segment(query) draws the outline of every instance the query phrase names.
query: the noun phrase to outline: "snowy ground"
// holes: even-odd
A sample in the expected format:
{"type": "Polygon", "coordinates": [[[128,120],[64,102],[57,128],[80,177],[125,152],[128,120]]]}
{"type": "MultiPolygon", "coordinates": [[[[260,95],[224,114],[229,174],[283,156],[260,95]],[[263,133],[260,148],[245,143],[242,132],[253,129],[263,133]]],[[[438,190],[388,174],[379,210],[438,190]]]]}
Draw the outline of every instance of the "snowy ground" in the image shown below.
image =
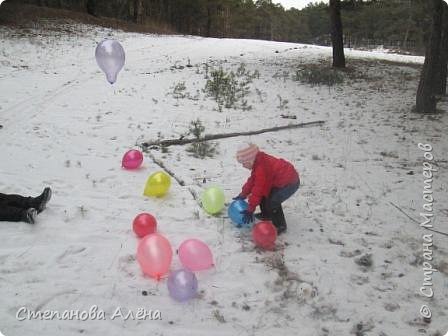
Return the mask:
{"type": "MultiPolygon", "coordinates": [[[[423,283],[423,235],[430,233],[419,226],[423,202],[423,152],[417,146],[418,142],[431,143],[438,170],[433,180],[435,229],[447,232],[448,206],[447,186],[448,120],[446,113],[425,117],[411,113],[419,72],[423,58],[372,52],[347,51],[351,71],[343,84],[334,87],[306,85],[291,79],[298,66],[330,60],[331,49],[290,43],[172,36],[152,36],[124,33],[87,26],[66,26],[57,31],[15,31],[1,26],[0,96],[0,192],[37,195],[46,184],[54,189],[54,197],[36,225],[4,222],[0,226],[0,331],[7,335],[274,335],[443,335],[448,329],[448,260],[447,237],[433,233],[433,265],[440,271],[432,275],[434,298],[425,298],[418,292],[423,283]],[[222,186],[228,200],[238,193],[248,174],[234,159],[234,153],[243,140],[255,142],[266,152],[291,160],[301,173],[301,190],[283,206],[289,226],[287,234],[280,237],[275,252],[262,252],[253,247],[249,233],[235,228],[224,213],[214,218],[205,214],[191,195],[210,185],[222,186]],[[199,274],[200,296],[184,305],[170,299],[164,280],[158,283],[143,276],[135,259],[137,240],[130,227],[135,214],[145,211],[156,215],[160,230],[176,249],[183,240],[195,237],[206,241],[213,251],[216,268],[199,274]],[[187,185],[173,184],[168,196],[162,199],[149,199],[141,196],[147,176],[160,169],[148,155],[141,170],[128,172],[120,169],[122,153],[143,141],[179,137],[196,117],[202,120],[208,133],[234,132],[325,119],[323,126],[217,141],[219,155],[203,160],[190,157],[183,147],[170,147],[169,153],[150,152],[187,185]],[[217,104],[201,92],[205,85],[205,63],[233,71],[243,62],[250,71],[258,70],[261,76],[253,81],[248,99],[251,110],[230,109],[216,110],[217,104]],[[107,84],[93,57],[96,44],[109,35],[119,40],[126,50],[127,62],[114,87],[107,84]],[[106,320],[16,320],[16,313],[21,306],[33,311],[87,310],[94,305],[106,313],[106,320]],[[109,319],[117,307],[136,313],[139,308],[161,311],[162,320],[109,319]],[[173,98],[173,86],[185,81],[186,91],[193,98],[173,98]],[[418,311],[426,303],[433,313],[431,324],[424,323],[418,311]],[[377,61],[381,59],[409,63],[413,66],[377,61]],[[295,116],[296,120],[284,119],[280,115],[295,116]]],[[[177,257],[173,258],[172,270],[181,267],[177,257]]],[[[447,110],[446,99],[438,107],[447,110]]]]}

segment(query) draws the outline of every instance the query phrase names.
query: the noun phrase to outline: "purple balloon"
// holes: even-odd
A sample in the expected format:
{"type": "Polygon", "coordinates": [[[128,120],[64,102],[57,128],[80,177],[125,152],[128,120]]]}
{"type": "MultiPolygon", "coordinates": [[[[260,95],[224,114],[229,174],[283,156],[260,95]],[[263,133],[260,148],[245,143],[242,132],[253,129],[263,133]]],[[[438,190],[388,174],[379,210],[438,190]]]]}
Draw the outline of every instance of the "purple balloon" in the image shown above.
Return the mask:
{"type": "Polygon", "coordinates": [[[198,284],[197,279],[194,273],[185,269],[181,269],[170,273],[167,283],[168,289],[171,297],[178,301],[184,302],[189,300],[195,297],[197,293],[198,288],[198,284]]]}
{"type": "Polygon", "coordinates": [[[106,75],[108,82],[111,84],[115,83],[118,74],[124,65],[125,61],[125,53],[123,48],[119,42],[115,40],[111,39],[106,39],[97,45],[95,52],[96,61],[101,69],[106,75]]]}

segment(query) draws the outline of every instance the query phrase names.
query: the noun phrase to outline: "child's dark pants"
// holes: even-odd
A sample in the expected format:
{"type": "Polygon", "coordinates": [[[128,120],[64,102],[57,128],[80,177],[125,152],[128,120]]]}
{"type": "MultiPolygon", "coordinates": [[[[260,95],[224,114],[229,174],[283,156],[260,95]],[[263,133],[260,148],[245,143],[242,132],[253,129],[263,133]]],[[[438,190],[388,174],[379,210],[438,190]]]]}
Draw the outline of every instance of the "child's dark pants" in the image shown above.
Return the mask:
{"type": "Polygon", "coordinates": [[[24,197],[19,195],[15,195],[5,194],[0,193],[0,221],[12,221],[17,222],[22,220],[24,210],[33,207],[33,197],[24,197]]]}
{"type": "Polygon", "coordinates": [[[272,188],[271,192],[267,198],[263,198],[260,206],[263,217],[271,218],[274,225],[277,229],[279,234],[286,230],[286,223],[281,204],[293,195],[298,189],[300,185],[300,180],[295,183],[287,185],[281,188],[272,188]]]}

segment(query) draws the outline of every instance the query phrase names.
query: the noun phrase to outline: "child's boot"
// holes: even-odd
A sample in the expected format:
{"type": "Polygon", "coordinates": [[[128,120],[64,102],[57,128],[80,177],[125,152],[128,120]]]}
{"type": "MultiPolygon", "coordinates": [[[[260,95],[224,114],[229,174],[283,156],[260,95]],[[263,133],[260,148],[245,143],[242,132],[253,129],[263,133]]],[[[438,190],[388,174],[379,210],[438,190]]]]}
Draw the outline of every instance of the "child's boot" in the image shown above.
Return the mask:
{"type": "Polygon", "coordinates": [[[272,221],[273,225],[277,228],[277,234],[279,235],[284,232],[285,232],[287,228],[286,221],[284,215],[283,210],[281,206],[278,207],[273,209],[272,212],[272,221]]]}
{"type": "Polygon", "coordinates": [[[255,218],[259,219],[260,220],[271,220],[272,216],[271,212],[269,209],[268,205],[267,201],[268,202],[266,198],[263,198],[260,204],[260,208],[261,212],[259,213],[254,214],[255,218]]]}

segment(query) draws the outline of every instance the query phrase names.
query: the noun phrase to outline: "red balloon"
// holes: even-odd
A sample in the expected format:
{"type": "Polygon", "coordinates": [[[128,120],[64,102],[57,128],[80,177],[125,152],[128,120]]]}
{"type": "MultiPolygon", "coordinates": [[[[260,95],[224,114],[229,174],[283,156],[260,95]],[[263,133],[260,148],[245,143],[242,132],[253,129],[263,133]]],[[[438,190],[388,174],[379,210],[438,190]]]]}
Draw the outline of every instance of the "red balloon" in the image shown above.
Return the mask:
{"type": "Polygon", "coordinates": [[[257,246],[267,250],[273,250],[275,246],[275,242],[277,237],[277,231],[275,227],[271,221],[262,221],[253,226],[252,235],[254,242],[257,246]]]}
{"type": "Polygon", "coordinates": [[[150,234],[155,233],[157,228],[157,222],[155,218],[155,217],[148,213],[142,213],[138,215],[137,215],[133,221],[133,230],[138,237],[143,237],[150,234]]]}

